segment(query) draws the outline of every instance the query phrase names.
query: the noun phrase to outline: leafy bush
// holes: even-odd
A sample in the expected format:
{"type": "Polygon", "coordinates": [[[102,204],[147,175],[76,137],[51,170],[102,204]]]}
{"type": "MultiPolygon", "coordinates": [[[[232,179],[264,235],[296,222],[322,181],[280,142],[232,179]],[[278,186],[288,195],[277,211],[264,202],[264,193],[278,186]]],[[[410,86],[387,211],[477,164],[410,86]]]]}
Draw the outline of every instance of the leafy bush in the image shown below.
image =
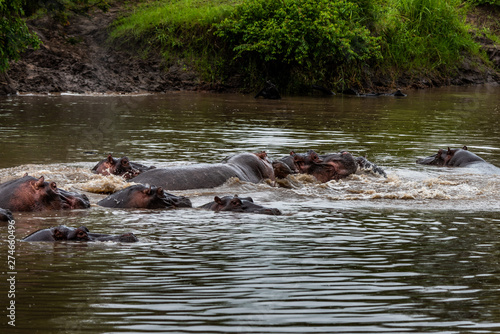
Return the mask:
{"type": "MultiPolygon", "coordinates": [[[[320,81],[329,79],[339,72],[339,67],[347,67],[363,63],[380,56],[379,47],[379,39],[373,36],[363,23],[367,16],[364,8],[357,5],[355,1],[341,0],[248,0],[239,5],[231,16],[215,26],[217,30],[215,34],[223,39],[234,52],[234,59],[245,62],[251,67],[266,67],[269,76],[285,76],[299,73],[303,76],[302,81],[320,81]]],[[[370,1],[360,1],[366,4],[370,1]]]]}
{"type": "Polygon", "coordinates": [[[21,17],[23,13],[21,6],[22,4],[22,0],[12,0],[8,1],[0,1],[0,73],[5,72],[9,67],[9,61],[19,59],[21,52],[30,47],[38,48],[40,41],[36,35],[29,32],[25,22],[21,17]]]}

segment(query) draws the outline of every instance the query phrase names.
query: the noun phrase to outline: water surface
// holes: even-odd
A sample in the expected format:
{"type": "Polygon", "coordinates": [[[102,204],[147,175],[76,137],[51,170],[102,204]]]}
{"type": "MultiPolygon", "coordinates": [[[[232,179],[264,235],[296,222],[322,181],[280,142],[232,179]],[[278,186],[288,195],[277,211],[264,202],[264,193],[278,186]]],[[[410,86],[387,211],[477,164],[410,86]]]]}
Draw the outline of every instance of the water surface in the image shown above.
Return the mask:
{"type": "MultiPolygon", "coordinates": [[[[141,242],[135,244],[107,243],[17,243],[16,266],[16,331],[26,333],[123,333],[127,332],[198,333],[499,333],[500,266],[498,260],[500,253],[500,176],[475,169],[452,169],[415,165],[415,159],[435,153],[440,148],[466,146],[494,165],[500,166],[500,87],[483,86],[408,92],[407,98],[307,97],[288,97],[278,101],[255,100],[251,96],[182,93],[134,96],[17,96],[0,98],[0,183],[28,174],[56,181],[59,187],[86,193],[94,206],[85,211],[15,214],[17,241],[35,230],[57,225],[86,226],[92,231],[103,233],[134,232],[141,242]],[[251,184],[233,180],[218,188],[173,192],[190,198],[196,207],[219,195],[239,194],[253,197],[256,202],[281,209],[283,216],[207,212],[199,209],[159,210],[132,210],[101,208],[94,204],[106,196],[99,192],[116,190],[126,185],[120,178],[96,176],[89,170],[109,153],[147,164],[166,166],[219,161],[230,154],[265,150],[273,158],[309,149],[322,153],[346,150],[365,157],[387,170],[388,178],[359,173],[343,180],[319,184],[309,177],[291,177],[287,188],[273,187],[271,183],[251,184]]],[[[0,227],[2,266],[6,266],[7,226],[0,227]]],[[[7,287],[2,279],[0,303],[7,305],[7,287]]],[[[4,310],[0,327],[11,330],[4,310]]]]}

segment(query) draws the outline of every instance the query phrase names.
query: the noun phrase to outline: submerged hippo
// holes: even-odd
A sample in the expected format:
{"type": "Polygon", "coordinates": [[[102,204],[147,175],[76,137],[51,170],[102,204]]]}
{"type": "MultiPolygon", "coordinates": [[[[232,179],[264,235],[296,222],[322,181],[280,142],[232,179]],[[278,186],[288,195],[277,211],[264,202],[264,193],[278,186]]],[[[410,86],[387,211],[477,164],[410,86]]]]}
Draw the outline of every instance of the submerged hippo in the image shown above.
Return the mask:
{"type": "Polygon", "coordinates": [[[147,166],[137,163],[132,162],[126,157],[118,158],[120,159],[113,158],[110,153],[107,158],[108,159],[101,160],[97,165],[93,167],[92,172],[97,174],[106,175],[115,175],[124,177],[126,179],[130,179],[136,176],[145,171],[156,168],[153,166],[147,166]]]}
{"type": "Polygon", "coordinates": [[[73,228],[62,225],[60,226],[39,230],[22,239],[22,241],[105,241],[128,242],[137,242],[138,240],[133,233],[128,233],[121,235],[110,235],[94,233],[90,233],[88,229],[84,226],[73,228]]]}
{"type": "Polygon", "coordinates": [[[265,84],[264,88],[259,91],[254,98],[262,97],[265,99],[281,99],[281,96],[277,88],[271,81],[267,81],[265,84]]]}
{"type": "Polygon", "coordinates": [[[7,209],[0,208],[0,221],[6,222],[14,220],[12,213],[10,210],[5,210],[7,209]]]}
{"type": "Polygon", "coordinates": [[[280,209],[272,208],[266,208],[254,203],[252,198],[250,197],[241,198],[236,195],[234,196],[225,196],[221,198],[217,196],[215,196],[213,201],[201,206],[200,208],[206,209],[218,212],[221,211],[244,212],[264,214],[273,215],[281,215],[280,209]]]}
{"type": "Polygon", "coordinates": [[[101,200],[97,204],[104,207],[121,208],[136,208],[159,209],[167,209],[181,207],[192,207],[191,201],[187,198],[182,196],[177,196],[164,192],[161,187],[154,187],[138,184],[125,188],[101,200]]]}
{"type": "Polygon", "coordinates": [[[178,167],[160,168],[147,171],[130,180],[132,182],[160,186],[167,190],[181,190],[203,188],[212,188],[217,187],[223,184],[229,179],[233,177],[238,177],[241,181],[257,183],[265,179],[275,179],[272,165],[264,151],[260,153],[243,153],[232,156],[226,159],[222,163],[210,164],[197,164],[178,167]]]}
{"type": "Polygon", "coordinates": [[[73,192],[66,191],[58,188],[55,182],[47,183],[42,175],[39,179],[26,175],[24,177],[0,184],[0,207],[13,211],[38,211],[49,210],[72,209],[82,209],[90,207],[90,202],[86,195],[73,192]]]}
{"type": "Polygon", "coordinates": [[[384,170],[363,157],[354,157],[349,152],[343,151],[337,153],[333,153],[321,155],[317,154],[314,150],[310,150],[305,153],[296,153],[293,151],[289,154],[292,159],[288,158],[289,163],[293,160],[293,166],[301,173],[310,174],[316,177],[321,182],[327,182],[331,180],[338,180],[354,173],[359,170],[366,171],[370,171],[376,174],[379,174],[385,177],[387,176],[384,170]]]}
{"type": "Polygon", "coordinates": [[[453,167],[471,167],[483,169],[485,172],[498,174],[500,172],[500,168],[497,167],[485,161],[485,160],[468,150],[467,146],[464,146],[460,149],[450,149],[449,147],[446,149],[439,149],[437,153],[425,158],[416,159],[417,164],[429,165],[453,167]]]}
{"type": "Polygon", "coordinates": [[[445,166],[456,167],[466,167],[474,163],[480,162],[484,162],[486,161],[468,150],[467,146],[463,146],[462,149],[450,149],[449,147],[446,149],[439,149],[438,153],[425,158],[417,159],[416,163],[427,165],[445,166]]]}

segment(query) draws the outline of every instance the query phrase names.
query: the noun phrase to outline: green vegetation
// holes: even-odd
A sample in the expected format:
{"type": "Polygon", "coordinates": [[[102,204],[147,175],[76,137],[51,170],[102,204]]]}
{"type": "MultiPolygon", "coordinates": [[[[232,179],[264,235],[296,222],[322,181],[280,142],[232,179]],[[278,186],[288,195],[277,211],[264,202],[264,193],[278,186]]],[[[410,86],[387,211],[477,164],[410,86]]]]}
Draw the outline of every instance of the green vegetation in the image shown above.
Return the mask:
{"type": "Polygon", "coordinates": [[[473,40],[468,32],[468,28],[465,23],[465,10],[461,8],[461,0],[390,0],[388,13],[384,18],[383,26],[380,28],[384,43],[384,56],[387,65],[403,70],[432,72],[434,70],[446,71],[452,69],[460,60],[463,52],[479,55],[479,46],[473,40]]]}
{"type": "Polygon", "coordinates": [[[324,83],[335,77],[342,71],[350,71],[380,57],[379,38],[372,35],[365,25],[365,17],[363,9],[354,2],[347,0],[331,1],[327,0],[247,0],[237,7],[231,16],[215,26],[217,36],[221,37],[234,53],[234,59],[253,71],[256,70],[266,76],[275,78],[282,86],[288,82],[294,82],[294,86],[315,83],[324,83]]]}
{"type": "MultiPolygon", "coordinates": [[[[164,0],[151,3],[147,2],[136,8],[132,14],[117,21],[111,36],[115,43],[139,46],[144,55],[151,53],[160,53],[168,61],[182,61],[185,66],[192,66],[205,75],[205,80],[223,82],[229,75],[237,73],[243,75],[247,86],[251,87],[262,84],[263,79],[270,79],[290,91],[300,90],[304,85],[319,84],[339,89],[347,85],[356,85],[365,79],[365,70],[369,68],[371,73],[387,74],[395,78],[403,74],[443,74],[453,71],[464,55],[480,56],[479,45],[474,42],[465,23],[466,6],[459,0],[242,0],[233,1],[227,0],[210,1],[203,0],[164,0]]],[[[475,3],[484,2],[493,3],[497,0],[470,0],[475,3]]]]}
{"type": "Polygon", "coordinates": [[[97,8],[106,12],[110,8],[109,2],[110,0],[25,0],[25,4],[23,5],[23,9],[27,16],[31,16],[37,13],[42,14],[49,14],[58,22],[64,25],[69,24],[68,17],[73,13],[83,14],[88,12],[92,9],[97,8]]]}
{"type": "Polygon", "coordinates": [[[37,48],[40,42],[36,35],[29,32],[25,22],[21,17],[23,15],[22,4],[22,0],[0,0],[0,73],[5,72],[9,67],[9,61],[14,60],[18,60],[22,52],[29,47],[37,48]]]}
{"type": "Polygon", "coordinates": [[[213,24],[222,21],[233,9],[231,2],[220,0],[209,1],[203,0],[174,0],[172,1],[161,1],[150,3],[146,2],[134,9],[130,15],[117,20],[111,33],[111,39],[117,44],[127,46],[131,45],[140,49],[143,56],[153,53],[160,53],[169,63],[183,58],[185,63],[195,67],[204,74],[207,80],[215,81],[217,76],[221,75],[223,68],[222,62],[219,58],[221,52],[213,35],[213,24]]]}
{"type": "MultiPolygon", "coordinates": [[[[483,35],[498,43],[498,34],[488,27],[475,30],[465,23],[466,12],[477,5],[497,6],[500,0],[155,0],[143,0],[136,2],[125,2],[129,11],[113,23],[109,42],[143,56],[160,56],[170,65],[176,63],[187,69],[192,67],[206,82],[221,83],[239,74],[247,88],[254,88],[269,79],[278,84],[283,91],[296,92],[315,83],[335,90],[348,86],[361,86],[373,77],[381,75],[396,80],[402,76],[446,76],[453,72],[465,57],[479,61],[486,59],[471,35],[483,35]]],[[[36,47],[39,43],[35,36],[29,33],[22,19],[23,9],[27,14],[46,13],[65,25],[71,13],[87,13],[92,8],[108,9],[110,0],[24,0],[0,0],[0,35],[2,46],[0,57],[0,71],[5,71],[9,60],[16,59],[26,47],[36,47]]],[[[80,42],[75,39],[67,41],[74,44],[80,42]]]]}

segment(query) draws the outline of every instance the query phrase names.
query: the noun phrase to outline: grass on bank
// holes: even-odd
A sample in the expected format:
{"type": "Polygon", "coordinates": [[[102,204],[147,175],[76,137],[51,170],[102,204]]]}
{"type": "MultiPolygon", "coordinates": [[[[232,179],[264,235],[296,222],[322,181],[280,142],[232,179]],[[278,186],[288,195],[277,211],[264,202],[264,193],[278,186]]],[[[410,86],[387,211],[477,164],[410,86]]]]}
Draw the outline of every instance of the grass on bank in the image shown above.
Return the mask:
{"type": "Polygon", "coordinates": [[[388,65],[405,70],[431,72],[435,70],[444,71],[453,69],[460,61],[464,53],[479,55],[479,45],[475,43],[469,33],[469,28],[465,21],[467,7],[459,0],[390,0],[387,13],[380,29],[384,42],[384,56],[388,65]]]}
{"type": "MultiPolygon", "coordinates": [[[[196,69],[207,81],[222,82],[232,74],[238,73],[244,76],[248,89],[261,85],[264,80],[271,79],[290,92],[296,92],[306,85],[319,84],[336,89],[360,84],[366,71],[390,75],[395,78],[405,73],[424,74],[446,74],[453,71],[465,55],[479,55],[479,45],[473,41],[465,21],[467,7],[459,0],[226,0],[161,0],[153,2],[145,2],[134,9],[132,13],[116,21],[110,37],[116,43],[140,48],[144,54],[159,53],[168,61],[180,60],[196,69]]],[[[478,1],[499,1],[495,0],[473,0],[478,1]]]]}
{"type": "Polygon", "coordinates": [[[233,11],[233,2],[225,0],[164,0],[153,2],[145,2],[134,8],[130,14],[121,18],[114,22],[110,37],[113,43],[129,46],[139,47],[143,56],[153,53],[159,53],[168,62],[179,60],[195,65],[198,71],[204,69],[203,73],[208,80],[216,80],[216,76],[219,70],[217,63],[217,48],[213,36],[212,25],[221,21],[233,11]]]}

